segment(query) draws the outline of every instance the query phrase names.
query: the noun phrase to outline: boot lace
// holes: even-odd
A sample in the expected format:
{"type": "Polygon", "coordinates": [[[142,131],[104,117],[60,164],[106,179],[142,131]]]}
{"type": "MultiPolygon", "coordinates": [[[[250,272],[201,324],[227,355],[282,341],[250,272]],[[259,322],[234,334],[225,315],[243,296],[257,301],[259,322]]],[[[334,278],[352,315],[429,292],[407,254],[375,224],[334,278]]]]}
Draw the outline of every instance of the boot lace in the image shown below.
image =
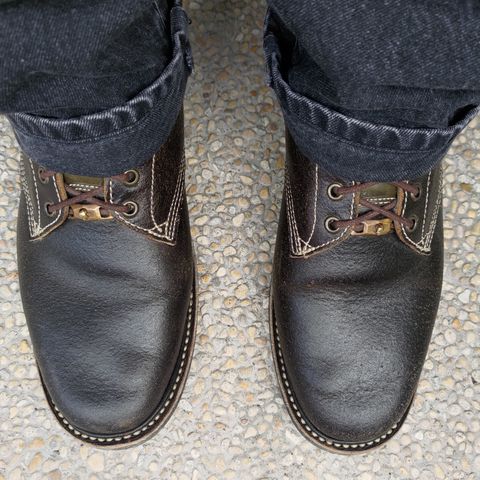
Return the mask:
{"type": "MultiPolygon", "coordinates": [[[[331,218],[329,220],[329,225],[330,229],[336,231],[342,229],[351,227],[357,232],[362,230],[364,221],[373,220],[388,218],[393,221],[403,225],[410,230],[414,230],[416,220],[413,218],[407,218],[398,214],[394,211],[397,204],[397,198],[384,205],[378,205],[364,198],[360,198],[359,204],[368,210],[355,218],[346,220],[331,218]]],[[[345,195],[350,194],[360,193],[378,184],[378,182],[366,182],[348,186],[336,184],[331,186],[330,191],[331,198],[338,199],[345,195]]],[[[403,182],[386,182],[397,187],[410,194],[414,199],[418,199],[421,193],[420,186],[408,183],[403,182]]]]}

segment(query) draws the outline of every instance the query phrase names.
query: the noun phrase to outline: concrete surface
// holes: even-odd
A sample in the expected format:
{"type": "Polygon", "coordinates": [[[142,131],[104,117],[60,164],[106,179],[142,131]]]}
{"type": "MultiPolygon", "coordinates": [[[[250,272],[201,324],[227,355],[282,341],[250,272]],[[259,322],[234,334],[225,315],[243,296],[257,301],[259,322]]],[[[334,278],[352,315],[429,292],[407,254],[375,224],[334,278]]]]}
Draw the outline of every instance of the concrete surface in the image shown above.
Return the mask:
{"type": "Polygon", "coordinates": [[[277,104],[264,82],[261,35],[264,6],[259,0],[213,1],[190,1],[196,70],[189,87],[186,110],[189,200],[200,275],[200,314],[195,355],[184,395],[170,423],[152,440],[140,447],[122,451],[99,451],[70,437],[58,426],[45,401],[37,373],[19,296],[15,252],[15,230],[17,199],[19,191],[18,166],[19,151],[5,118],[0,118],[0,380],[0,479],[81,479],[321,479],[325,480],[412,479],[480,479],[480,375],[479,371],[478,300],[480,283],[479,248],[480,224],[479,219],[480,125],[478,119],[457,139],[445,161],[445,210],[446,260],[444,292],[431,347],[413,408],[402,430],[383,448],[368,455],[349,457],[333,455],[315,448],[298,433],[286,413],[276,381],[270,352],[267,319],[269,281],[283,177],[283,125],[277,104]]]}

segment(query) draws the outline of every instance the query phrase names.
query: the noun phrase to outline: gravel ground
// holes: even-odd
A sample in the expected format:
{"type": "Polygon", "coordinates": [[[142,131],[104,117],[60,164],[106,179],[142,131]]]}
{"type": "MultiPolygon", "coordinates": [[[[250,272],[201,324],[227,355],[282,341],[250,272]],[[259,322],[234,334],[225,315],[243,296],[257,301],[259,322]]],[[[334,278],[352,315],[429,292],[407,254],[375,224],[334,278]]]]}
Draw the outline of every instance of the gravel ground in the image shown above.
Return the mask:
{"type": "Polygon", "coordinates": [[[444,292],[430,351],[411,413],[401,431],[385,447],[366,455],[351,457],[338,456],[316,449],[298,433],[287,415],[275,378],[269,344],[267,317],[271,263],[282,187],[284,146],[282,119],[273,95],[265,85],[261,44],[263,2],[242,0],[218,1],[191,1],[188,9],[193,19],[192,40],[197,65],[186,99],[186,121],[189,201],[200,276],[199,317],[196,352],[183,397],[171,421],[156,437],[139,447],[122,451],[99,451],[68,436],[57,424],[43,397],[20,300],[15,255],[16,208],[19,189],[18,168],[19,151],[8,123],[0,117],[0,316],[0,479],[211,479],[362,479],[480,479],[480,385],[478,337],[480,272],[478,253],[480,193],[480,123],[478,117],[455,142],[445,161],[445,215],[446,259],[444,292]]]}

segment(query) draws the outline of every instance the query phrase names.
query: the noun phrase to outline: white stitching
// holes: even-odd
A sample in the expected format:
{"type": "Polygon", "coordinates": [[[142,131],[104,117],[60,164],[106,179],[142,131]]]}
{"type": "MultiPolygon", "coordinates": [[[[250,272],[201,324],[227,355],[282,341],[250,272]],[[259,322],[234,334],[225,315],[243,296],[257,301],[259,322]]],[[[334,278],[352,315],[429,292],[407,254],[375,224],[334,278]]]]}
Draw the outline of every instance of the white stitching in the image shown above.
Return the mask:
{"type": "MultiPolygon", "coordinates": [[[[162,229],[157,223],[154,216],[154,196],[155,174],[155,169],[157,153],[153,157],[152,161],[151,174],[150,197],[150,216],[153,223],[156,228],[159,232],[162,232],[162,229]]],[[[169,224],[168,223],[168,220],[161,225],[165,226],[165,223],[169,224]]]]}
{"type": "Polygon", "coordinates": [[[297,405],[296,405],[287,375],[280,345],[280,339],[277,325],[274,322],[275,332],[275,342],[277,349],[278,356],[277,354],[278,361],[277,365],[279,365],[281,369],[281,378],[290,403],[302,426],[303,426],[310,436],[321,442],[337,448],[350,449],[363,448],[380,442],[393,434],[398,427],[398,423],[394,424],[387,432],[387,433],[371,441],[355,444],[350,444],[335,442],[319,435],[308,426],[306,421],[297,405]]]}
{"type": "Polygon", "coordinates": [[[69,186],[77,188],[81,188],[87,190],[91,190],[98,187],[96,185],[92,185],[79,183],[71,183],[73,184],[69,184],[69,186]]]}
{"type": "MultiPolygon", "coordinates": [[[[303,249],[299,249],[298,253],[296,252],[292,252],[297,256],[304,256],[320,249],[334,243],[339,241],[346,235],[349,230],[347,226],[339,236],[321,244],[316,246],[312,246],[308,243],[304,242],[300,237],[300,241],[306,245],[303,249]]],[[[353,218],[355,202],[355,196],[356,195],[352,194],[352,199],[350,211],[350,219],[353,218]]],[[[354,182],[351,183],[354,185],[354,182]]],[[[293,199],[292,202],[293,204],[293,199]]]]}
{"type": "Polygon", "coordinates": [[[424,213],[422,221],[422,227],[421,238],[424,238],[424,233],[428,208],[429,197],[430,193],[430,186],[432,171],[430,171],[428,176],[427,183],[426,201],[425,202],[424,213]]]}
{"type": "Polygon", "coordinates": [[[313,236],[315,230],[317,219],[317,214],[318,192],[318,165],[315,165],[315,191],[314,212],[314,218],[312,227],[310,235],[308,239],[305,243],[305,246],[310,245],[310,242],[313,236]]]}
{"type": "MultiPolygon", "coordinates": [[[[168,216],[166,221],[159,225],[154,218],[153,209],[154,180],[155,172],[154,167],[156,159],[156,154],[152,160],[150,195],[150,215],[155,227],[153,227],[148,229],[135,224],[127,220],[117,212],[114,213],[117,219],[137,230],[143,231],[156,237],[170,241],[173,241],[174,231],[178,217],[180,204],[179,200],[181,196],[185,172],[184,155],[183,157],[179,173],[177,179],[176,187],[168,216]],[[170,220],[172,213],[174,216],[174,221],[173,224],[170,220]]],[[[112,180],[109,180],[110,203],[113,203],[113,184],[112,180]]]]}
{"type": "Polygon", "coordinates": [[[169,238],[173,240],[174,233],[178,218],[184,188],[185,172],[185,167],[184,156],[183,158],[178,176],[173,200],[171,205],[167,219],[167,224],[168,234],[169,238]]]}
{"type": "Polygon", "coordinates": [[[32,219],[34,215],[34,210],[32,202],[29,191],[28,185],[25,177],[26,175],[22,161],[21,174],[21,182],[25,196],[27,207],[27,214],[29,226],[30,236],[34,237],[35,224],[32,219]]]}
{"type": "MultiPolygon", "coordinates": [[[[421,237],[418,243],[409,237],[403,224],[401,226],[402,231],[405,238],[408,242],[416,247],[420,252],[428,253],[432,250],[430,248],[438,217],[439,210],[442,199],[443,169],[440,167],[439,174],[439,185],[435,207],[430,223],[428,232],[424,234],[424,226],[426,222],[427,213],[427,208],[430,194],[429,189],[431,181],[431,171],[429,174],[427,185],[426,201],[425,206],[421,237]]],[[[404,203],[402,211],[402,216],[404,216],[406,210],[408,197],[405,195],[404,203]]]]}
{"type": "Polygon", "coordinates": [[[285,177],[286,187],[286,193],[287,211],[289,222],[290,230],[291,232],[290,241],[292,253],[296,254],[297,251],[301,251],[301,247],[299,239],[298,227],[296,221],[293,210],[293,200],[290,183],[289,177],[286,173],[285,177]]]}
{"type": "Polygon", "coordinates": [[[395,200],[398,198],[396,197],[369,197],[365,199],[371,203],[380,204],[395,200]]]}
{"type": "MultiPolygon", "coordinates": [[[[27,204],[30,204],[31,211],[27,208],[27,214],[29,217],[30,235],[33,238],[40,236],[43,232],[58,221],[63,211],[59,210],[57,216],[49,223],[41,228],[41,216],[39,196],[36,178],[32,160],[29,157],[28,159],[35,189],[37,211],[38,215],[38,223],[35,218],[34,211],[30,196],[28,190],[28,183],[25,178],[25,182],[23,183],[25,192],[28,197],[27,204]],[[31,212],[31,219],[30,217],[31,212]]],[[[61,200],[57,185],[55,175],[52,178],[54,184],[57,197],[59,203],[61,200]]]]}
{"type": "Polygon", "coordinates": [[[191,336],[193,339],[193,332],[191,328],[193,324],[192,318],[192,314],[194,302],[193,290],[190,296],[190,302],[188,310],[188,314],[186,330],[186,334],[183,347],[180,366],[171,392],[169,396],[159,412],[155,416],[147,425],[136,431],[131,434],[118,437],[96,437],[83,434],[77,430],[66,420],[64,416],[56,406],[51,399],[55,415],[61,419],[62,423],[64,423],[73,434],[82,438],[102,442],[119,442],[123,440],[127,440],[133,436],[137,436],[151,427],[159,420],[172,400],[177,389],[178,385],[183,373],[185,373],[184,367],[186,360],[186,351],[190,342],[191,336]]]}

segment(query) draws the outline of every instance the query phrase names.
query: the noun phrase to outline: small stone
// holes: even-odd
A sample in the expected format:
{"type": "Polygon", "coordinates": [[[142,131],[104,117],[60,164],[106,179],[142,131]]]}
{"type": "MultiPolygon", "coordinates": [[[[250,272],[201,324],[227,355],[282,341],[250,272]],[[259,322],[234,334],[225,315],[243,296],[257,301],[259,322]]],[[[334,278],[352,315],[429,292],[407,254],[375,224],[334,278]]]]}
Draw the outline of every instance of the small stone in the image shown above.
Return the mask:
{"type": "Polygon", "coordinates": [[[235,227],[237,227],[241,226],[244,220],[245,216],[243,213],[241,213],[233,217],[232,222],[235,227]]]}
{"type": "Polygon", "coordinates": [[[27,340],[23,339],[20,343],[19,345],[19,349],[20,353],[28,353],[30,352],[30,348],[29,344],[27,340]]]}
{"type": "Polygon", "coordinates": [[[30,462],[28,466],[28,469],[30,473],[37,471],[42,463],[43,459],[43,457],[41,453],[36,453],[30,462]]]}
{"type": "Polygon", "coordinates": [[[249,292],[247,285],[243,284],[242,284],[235,289],[235,296],[239,299],[243,299],[247,297],[249,292]]]}
{"type": "Polygon", "coordinates": [[[98,453],[94,453],[87,459],[87,463],[90,468],[95,472],[100,472],[104,470],[104,457],[102,454],[98,453]]]}
{"type": "Polygon", "coordinates": [[[470,299],[470,291],[466,290],[459,295],[458,294],[458,298],[462,303],[467,304],[469,303],[470,299]]]}

